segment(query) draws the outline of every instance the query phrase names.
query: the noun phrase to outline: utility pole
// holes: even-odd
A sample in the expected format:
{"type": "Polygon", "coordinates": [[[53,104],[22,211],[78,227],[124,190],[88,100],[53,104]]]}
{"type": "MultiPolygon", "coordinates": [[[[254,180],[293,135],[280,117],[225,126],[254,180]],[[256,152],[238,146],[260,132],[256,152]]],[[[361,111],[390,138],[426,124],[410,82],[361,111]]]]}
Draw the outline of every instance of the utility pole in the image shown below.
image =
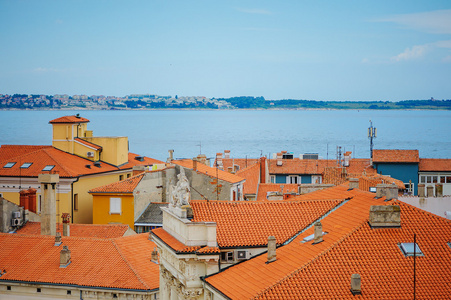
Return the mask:
{"type": "Polygon", "coordinates": [[[370,127],[368,129],[368,137],[370,140],[370,157],[373,158],[373,138],[376,138],[377,134],[377,129],[372,125],[372,121],[370,119],[370,127]]]}

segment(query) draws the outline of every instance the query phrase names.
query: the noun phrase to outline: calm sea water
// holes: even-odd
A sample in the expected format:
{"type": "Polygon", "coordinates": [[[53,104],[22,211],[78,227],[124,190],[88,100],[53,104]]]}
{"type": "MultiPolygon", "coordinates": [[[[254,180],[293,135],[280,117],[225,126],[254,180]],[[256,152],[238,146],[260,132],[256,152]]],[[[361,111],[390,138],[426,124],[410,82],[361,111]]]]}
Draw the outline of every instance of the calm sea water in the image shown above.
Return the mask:
{"type": "Polygon", "coordinates": [[[231,150],[231,157],[257,157],[287,150],[297,156],[302,153],[319,153],[323,158],[336,159],[337,145],[348,151],[352,151],[354,157],[369,158],[369,140],[366,134],[370,119],[377,130],[377,137],[374,141],[374,149],[418,149],[422,158],[451,158],[451,111],[345,111],[341,110],[333,111],[312,110],[306,111],[285,110],[281,111],[243,111],[239,110],[225,111],[210,111],[0,111],[0,144],[50,145],[52,140],[52,126],[47,122],[58,117],[80,113],[81,116],[89,119],[88,130],[93,130],[94,136],[128,136],[130,151],[139,154],[166,161],[169,149],[174,149],[175,158],[192,158],[201,152],[209,157],[214,157],[217,152],[222,152],[226,149],[231,150]]]}

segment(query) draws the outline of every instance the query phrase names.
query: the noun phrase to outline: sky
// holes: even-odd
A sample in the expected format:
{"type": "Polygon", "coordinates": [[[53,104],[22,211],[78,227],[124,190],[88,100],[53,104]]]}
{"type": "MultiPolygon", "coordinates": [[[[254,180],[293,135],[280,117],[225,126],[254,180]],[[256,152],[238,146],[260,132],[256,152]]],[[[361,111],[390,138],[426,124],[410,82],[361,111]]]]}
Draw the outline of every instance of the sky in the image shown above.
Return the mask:
{"type": "Polygon", "coordinates": [[[139,1],[89,0],[41,1],[0,0],[0,94],[53,94],[122,96],[133,94],[150,94],[225,98],[239,96],[262,96],[269,100],[298,99],[336,101],[391,101],[423,99],[451,99],[451,0],[442,0],[315,1],[290,0],[191,1],[151,0],[139,1]]]}

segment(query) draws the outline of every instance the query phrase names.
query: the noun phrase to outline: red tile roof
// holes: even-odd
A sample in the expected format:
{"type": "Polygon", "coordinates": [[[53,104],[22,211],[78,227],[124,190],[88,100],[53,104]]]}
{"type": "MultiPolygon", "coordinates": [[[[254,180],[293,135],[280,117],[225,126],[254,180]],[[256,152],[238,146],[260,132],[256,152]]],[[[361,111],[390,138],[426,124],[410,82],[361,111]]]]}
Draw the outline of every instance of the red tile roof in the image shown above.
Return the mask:
{"type": "Polygon", "coordinates": [[[424,172],[434,172],[432,171],[439,172],[451,172],[451,159],[422,159],[421,157],[419,165],[419,171],[424,172]]]}
{"type": "Polygon", "coordinates": [[[65,116],[49,121],[50,124],[63,123],[85,123],[89,122],[89,120],[85,118],[81,117],[73,116],[65,116]]]}
{"type": "Polygon", "coordinates": [[[141,181],[145,174],[146,173],[141,173],[127,179],[109,184],[107,185],[101,186],[90,190],[89,193],[133,193],[133,192],[136,187],[141,181]]]}
{"type": "MultiPolygon", "coordinates": [[[[235,165],[239,166],[239,170],[247,168],[259,162],[261,160],[254,158],[224,158],[222,159],[223,165],[223,169],[228,172],[229,168],[229,167],[233,167],[235,165]]],[[[216,164],[216,159],[215,162],[216,164]]]]}
{"type": "Polygon", "coordinates": [[[177,253],[180,254],[197,253],[195,252],[203,247],[199,246],[187,246],[185,245],[163,229],[164,228],[156,228],[158,229],[153,229],[151,232],[152,236],[156,237],[162,241],[177,253]]]}
{"type": "Polygon", "coordinates": [[[332,209],[339,204],[342,200],[294,201],[267,201],[263,202],[249,201],[234,202],[226,201],[197,201],[191,201],[191,206],[193,210],[193,222],[217,222],[217,244],[221,247],[265,246],[269,235],[275,236],[278,244],[284,243],[321,216],[332,209]]]}
{"type": "Polygon", "coordinates": [[[87,287],[95,287],[119,289],[135,289],[149,292],[159,288],[159,265],[150,261],[151,251],[156,245],[148,239],[148,234],[142,234],[114,239],[85,238],[73,237],[62,237],[62,245],[54,246],[56,237],[50,236],[7,234],[0,233],[0,263],[1,269],[7,271],[0,277],[0,281],[19,281],[47,284],[77,285],[87,287]],[[66,268],[60,268],[60,252],[64,246],[68,246],[71,253],[71,262],[66,268]]]}
{"type": "Polygon", "coordinates": [[[282,166],[277,166],[277,159],[268,159],[269,165],[269,174],[322,174],[327,166],[328,167],[336,166],[337,164],[336,160],[322,160],[307,159],[303,160],[296,158],[292,159],[282,159],[282,166]]]}
{"type": "Polygon", "coordinates": [[[282,185],[283,187],[283,192],[284,194],[289,193],[298,193],[299,189],[299,185],[297,184],[279,184],[267,183],[265,184],[259,184],[258,191],[257,200],[259,201],[263,201],[268,200],[267,196],[269,192],[281,192],[282,190],[282,185]]]}
{"type": "Polygon", "coordinates": [[[245,195],[248,194],[256,194],[260,179],[260,163],[256,163],[246,168],[242,169],[237,172],[236,171],[236,175],[245,179],[246,180],[243,185],[243,191],[245,195]]]}
{"type": "MultiPolygon", "coordinates": [[[[204,164],[197,162],[197,172],[202,173],[211,177],[217,177],[221,180],[232,183],[237,183],[245,180],[245,179],[236,175],[211,167],[208,166],[204,164]]],[[[189,169],[193,169],[193,161],[190,159],[185,159],[181,160],[173,160],[172,163],[176,164],[189,169]]]]}
{"type": "Polygon", "coordinates": [[[419,150],[407,150],[391,149],[389,150],[373,150],[373,162],[376,163],[419,163],[419,150]]]}
{"type": "MultiPolygon", "coordinates": [[[[131,228],[127,225],[121,224],[110,224],[106,225],[94,224],[70,224],[70,236],[75,237],[85,237],[108,238],[116,238],[121,237],[131,228]]],[[[41,222],[27,222],[24,226],[17,231],[17,234],[28,235],[41,235],[41,222]]],[[[56,224],[57,232],[63,233],[63,225],[60,223],[56,224]]]]}
{"type": "Polygon", "coordinates": [[[119,167],[100,161],[100,167],[94,166],[94,163],[90,160],[64,152],[51,146],[35,146],[13,145],[2,145],[0,148],[0,176],[7,177],[11,176],[30,177],[36,177],[43,172],[43,168],[48,165],[52,165],[56,166],[49,172],[59,174],[60,177],[76,177],[85,175],[96,174],[120,170],[129,169],[136,165],[148,165],[156,163],[164,163],[151,158],[144,157],[144,161],[135,160],[136,154],[129,153],[129,162],[119,167]],[[26,162],[33,163],[30,167],[23,169],[19,167],[26,162]],[[9,162],[17,162],[12,168],[3,168],[9,162]]]}

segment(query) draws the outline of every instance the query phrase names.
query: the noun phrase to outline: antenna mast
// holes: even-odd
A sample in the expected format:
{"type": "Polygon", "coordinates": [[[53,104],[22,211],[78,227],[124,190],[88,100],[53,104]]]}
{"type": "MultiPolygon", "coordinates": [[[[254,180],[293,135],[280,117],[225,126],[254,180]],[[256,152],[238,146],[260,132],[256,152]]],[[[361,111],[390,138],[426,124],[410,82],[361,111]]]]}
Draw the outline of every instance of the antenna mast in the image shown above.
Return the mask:
{"type": "Polygon", "coordinates": [[[368,129],[368,137],[370,140],[370,157],[373,158],[373,138],[376,138],[377,134],[377,129],[372,125],[372,121],[370,119],[370,127],[368,129]]]}

